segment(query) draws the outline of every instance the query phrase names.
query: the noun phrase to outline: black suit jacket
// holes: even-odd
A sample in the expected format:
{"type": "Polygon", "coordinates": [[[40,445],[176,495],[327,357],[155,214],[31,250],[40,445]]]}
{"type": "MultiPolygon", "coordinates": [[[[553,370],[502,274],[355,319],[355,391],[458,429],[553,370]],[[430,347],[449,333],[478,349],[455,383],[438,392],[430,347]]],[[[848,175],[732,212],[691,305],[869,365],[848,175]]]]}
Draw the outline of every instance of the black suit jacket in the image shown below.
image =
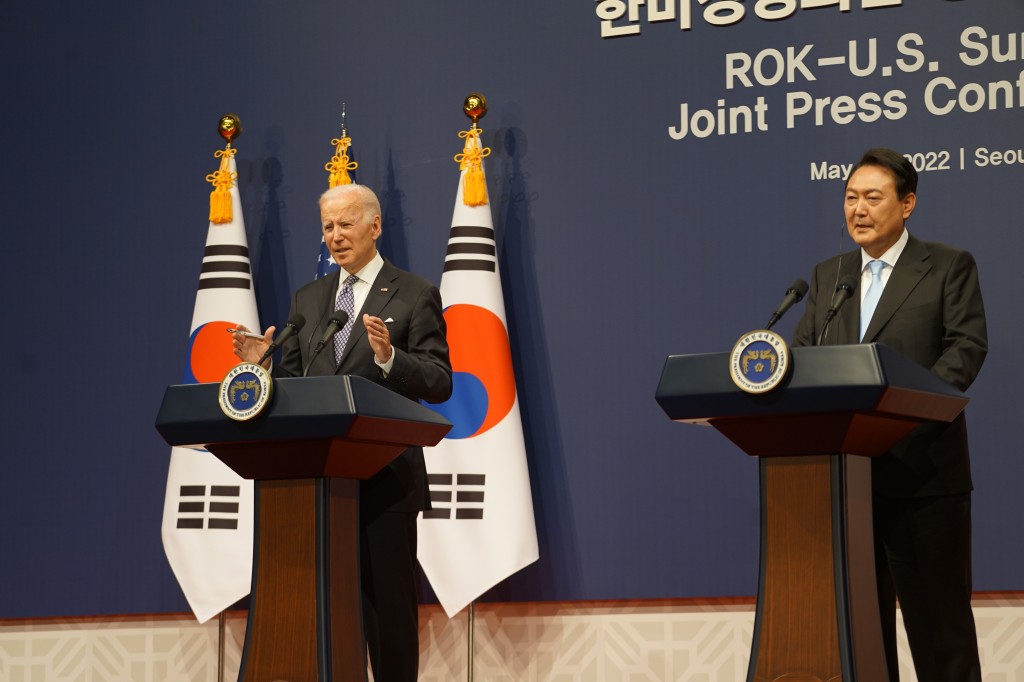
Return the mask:
{"type": "MultiPolygon", "coordinates": [[[[987,335],[984,309],[975,262],[970,253],[943,244],[920,241],[910,234],[908,242],[891,273],[862,343],[882,343],[906,356],[961,390],[966,390],[977,376],[987,353],[987,335]]],[[[905,497],[960,493],[972,490],[965,414],[950,423],[921,426],[897,444],[890,452],[873,460],[873,485],[876,496],[905,497]]],[[[861,256],[859,249],[833,258],[815,266],[804,312],[794,335],[794,345],[815,345],[838,280],[849,275],[860,282],[861,256]]],[[[858,344],[860,309],[859,290],[840,310],[821,343],[826,344],[858,344]]]]}
{"type": "MultiPolygon", "coordinates": [[[[309,368],[309,376],[341,374],[365,377],[410,399],[438,403],[448,399],[452,391],[452,372],[439,291],[428,281],[398,268],[385,260],[361,310],[357,314],[340,364],[335,361],[333,345],[328,343],[309,368]],[[386,379],[375,362],[362,320],[364,312],[386,321],[395,355],[393,366],[386,379]]],[[[341,270],[301,287],[293,296],[289,318],[299,312],[307,320],[301,330],[282,345],[282,357],[273,369],[276,376],[301,376],[334,308],[341,270]]],[[[410,448],[361,486],[361,502],[365,514],[385,510],[414,512],[425,508],[429,496],[422,448],[410,448]]]]}

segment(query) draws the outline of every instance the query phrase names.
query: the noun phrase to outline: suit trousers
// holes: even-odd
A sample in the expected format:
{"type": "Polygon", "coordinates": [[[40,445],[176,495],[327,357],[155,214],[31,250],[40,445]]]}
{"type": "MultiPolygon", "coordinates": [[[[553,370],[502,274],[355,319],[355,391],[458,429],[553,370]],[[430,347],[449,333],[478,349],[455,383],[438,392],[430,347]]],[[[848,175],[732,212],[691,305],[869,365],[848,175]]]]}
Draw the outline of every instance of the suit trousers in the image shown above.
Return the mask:
{"type": "Polygon", "coordinates": [[[362,512],[365,516],[361,520],[361,574],[364,626],[371,665],[375,682],[415,682],[418,676],[418,657],[419,653],[416,567],[417,529],[417,512],[385,511],[369,512],[364,504],[362,512]],[[382,648],[387,654],[382,656],[382,648]]]}
{"type": "Polygon", "coordinates": [[[876,567],[884,647],[891,682],[899,682],[896,642],[896,602],[898,598],[919,682],[982,682],[976,632],[971,605],[972,584],[971,569],[971,532],[970,493],[950,495],[910,498],[887,498],[875,496],[873,500],[876,567]]]}

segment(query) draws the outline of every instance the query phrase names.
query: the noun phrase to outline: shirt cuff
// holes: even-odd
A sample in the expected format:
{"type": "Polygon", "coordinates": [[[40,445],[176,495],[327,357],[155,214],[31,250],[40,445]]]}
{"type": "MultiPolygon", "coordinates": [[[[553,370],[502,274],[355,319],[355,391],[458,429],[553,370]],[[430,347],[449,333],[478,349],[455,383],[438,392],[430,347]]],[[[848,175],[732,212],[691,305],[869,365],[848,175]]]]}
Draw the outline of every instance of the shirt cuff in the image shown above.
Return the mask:
{"type": "Polygon", "coordinates": [[[385,378],[388,376],[393,366],[395,358],[395,350],[392,344],[389,359],[383,363],[379,362],[375,354],[374,357],[374,362],[381,370],[385,378]]]}

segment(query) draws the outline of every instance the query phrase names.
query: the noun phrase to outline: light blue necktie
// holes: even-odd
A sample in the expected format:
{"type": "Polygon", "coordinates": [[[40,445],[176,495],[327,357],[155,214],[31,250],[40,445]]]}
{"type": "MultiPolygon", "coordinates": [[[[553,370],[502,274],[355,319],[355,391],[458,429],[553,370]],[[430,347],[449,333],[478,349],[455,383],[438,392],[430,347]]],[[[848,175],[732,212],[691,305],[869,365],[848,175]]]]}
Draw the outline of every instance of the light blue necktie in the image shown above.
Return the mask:
{"type": "Polygon", "coordinates": [[[872,279],[861,305],[860,332],[860,340],[863,340],[864,336],[875,310],[883,289],[883,284],[881,275],[886,263],[880,260],[871,260],[867,264],[871,271],[872,279]]]}
{"type": "Polygon", "coordinates": [[[354,275],[350,275],[345,280],[344,285],[337,296],[335,310],[344,310],[348,315],[348,320],[343,328],[336,333],[333,340],[336,362],[340,363],[343,354],[354,323],[354,296],[352,286],[360,279],[354,275]]]}

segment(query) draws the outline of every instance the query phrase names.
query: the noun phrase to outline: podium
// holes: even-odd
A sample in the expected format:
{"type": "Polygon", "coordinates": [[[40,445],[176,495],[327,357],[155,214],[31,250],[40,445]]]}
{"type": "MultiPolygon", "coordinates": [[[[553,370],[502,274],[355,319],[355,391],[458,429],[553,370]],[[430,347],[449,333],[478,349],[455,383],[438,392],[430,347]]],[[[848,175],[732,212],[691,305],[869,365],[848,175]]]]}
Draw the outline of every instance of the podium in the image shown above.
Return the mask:
{"type": "Polygon", "coordinates": [[[218,403],[219,383],[168,386],[157,419],[156,428],[171,446],[206,448],[239,475],[256,481],[253,572],[249,615],[239,679],[248,682],[271,680],[366,681],[365,640],[362,626],[359,547],[359,480],[370,478],[409,446],[435,446],[451,428],[451,424],[436,412],[356,375],[276,379],[267,412],[249,421],[235,422],[223,414],[218,403]]]}
{"type": "Polygon", "coordinates": [[[749,455],[760,457],[760,563],[755,625],[747,682],[833,680],[879,682],[888,679],[881,635],[875,580],[871,503],[871,457],[882,454],[922,422],[950,422],[960,414],[969,399],[922,367],[882,344],[792,348],[791,374],[772,392],[754,395],[740,391],[729,377],[730,353],[668,356],[655,397],[660,406],[674,421],[711,425],[749,455]]]}

